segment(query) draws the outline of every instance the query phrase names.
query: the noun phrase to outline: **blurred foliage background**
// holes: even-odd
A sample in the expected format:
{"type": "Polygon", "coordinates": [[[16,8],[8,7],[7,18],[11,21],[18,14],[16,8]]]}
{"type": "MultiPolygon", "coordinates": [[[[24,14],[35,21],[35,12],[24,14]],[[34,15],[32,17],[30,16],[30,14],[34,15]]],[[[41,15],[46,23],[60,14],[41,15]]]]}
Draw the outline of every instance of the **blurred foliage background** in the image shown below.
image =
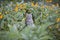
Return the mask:
{"type": "Polygon", "coordinates": [[[31,1],[25,0],[0,0],[0,40],[60,40],[60,5],[59,7],[60,3],[59,4],[60,1],[58,0],[29,0],[31,1]],[[38,2],[39,1],[41,2],[38,2]]]}

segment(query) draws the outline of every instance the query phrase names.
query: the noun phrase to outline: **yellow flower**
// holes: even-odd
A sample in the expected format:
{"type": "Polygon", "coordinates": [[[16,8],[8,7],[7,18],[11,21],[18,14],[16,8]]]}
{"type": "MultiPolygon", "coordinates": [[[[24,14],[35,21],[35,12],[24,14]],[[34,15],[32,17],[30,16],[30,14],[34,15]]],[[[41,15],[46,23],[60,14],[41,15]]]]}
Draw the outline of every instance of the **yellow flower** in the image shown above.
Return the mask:
{"type": "Polygon", "coordinates": [[[49,1],[52,2],[52,0],[49,1]]]}
{"type": "Polygon", "coordinates": [[[25,9],[26,8],[26,4],[20,4],[20,9],[25,9]]]}
{"type": "Polygon", "coordinates": [[[34,8],[35,5],[33,1],[31,4],[31,6],[33,6],[34,8]]]}
{"type": "Polygon", "coordinates": [[[16,4],[17,8],[19,5],[20,4],[16,4]]]}
{"type": "Polygon", "coordinates": [[[46,2],[52,2],[52,0],[46,0],[46,2]]]}
{"type": "Polygon", "coordinates": [[[23,7],[21,3],[20,6],[21,9],[23,7]]]}
{"type": "Polygon", "coordinates": [[[37,4],[36,2],[35,7],[38,7],[38,3],[37,4]]]}
{"type": "Polygon", "coordinates": [[[0,19],[4,18],[3,17],[3,15],[0,15],[0,19]]]}
{"type": "Polygon", "coordinates": [[[57,18],[57,22],[60,22],[60,18],[57,18]]]}
{"type": "Polygon", "coordinates": [[[25,6],[26,4],[27,3],[22,4],[25,6]]]}
{"type": "Polygon", "coordinates": [[[18,11],[18,7],[16,6],[14,10],[15,10],[16,13],[18,11]]]}
{"type": "Polygon", "coordinates": [[[38,3],[37,1],[35,5],[33,1],[31,4],[32,7],[38,7],[38,3]]]}
{"type": "Polygon", "coordinates": [[[15,10],[16,13],[18,10],[19,4],[16,4],[16,6],[14,10],[15,10]]]}

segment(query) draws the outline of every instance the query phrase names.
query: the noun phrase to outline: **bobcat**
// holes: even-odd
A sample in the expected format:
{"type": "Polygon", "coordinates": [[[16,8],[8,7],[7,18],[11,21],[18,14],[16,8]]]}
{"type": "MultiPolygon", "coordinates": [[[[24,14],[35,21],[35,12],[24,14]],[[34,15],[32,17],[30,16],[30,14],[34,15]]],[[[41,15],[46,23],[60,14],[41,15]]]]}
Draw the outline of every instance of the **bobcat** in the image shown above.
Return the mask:
{"type": "Polygon", "coordinates": [[[28,25],[34,27],[33,19],[32,18],[32,14],[28,14],[27,12],[26,17],[26,25],[28,25]]]}

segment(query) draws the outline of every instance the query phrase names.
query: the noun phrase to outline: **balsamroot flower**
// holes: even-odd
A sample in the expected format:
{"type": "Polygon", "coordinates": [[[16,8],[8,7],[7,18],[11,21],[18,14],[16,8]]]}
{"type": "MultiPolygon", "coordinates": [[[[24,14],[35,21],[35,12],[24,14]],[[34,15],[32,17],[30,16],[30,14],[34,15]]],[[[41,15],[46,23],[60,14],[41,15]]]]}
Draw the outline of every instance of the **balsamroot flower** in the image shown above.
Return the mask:
{"type": "Polygon", "coordinates": [[[32,7],[38,7],[38,3],[37,1],[35,5],[33,1],[31,4],[32,7]]]}
{"type": "Polygon", "coordinates": [[[20,4],[20,9],[25,9],[26,8],[26,4],[20,4]]]}
{"type": "Polygon", "coordinates": [[[3,15],[0,15],[0,19],[4,18],[3,17],[3,15]]]}
{"type": "Polygon", "coordinates": [[[18,10],[18,6],[17,4],[14,10],[15,10],[16,13],[18,10]]]}
{"type": "Polygon", "coordinates": [[[52,0],[46,0],[46,2],[52,2],[52,0]]]}
{"type": "Polygon", "coordinates": [[[57,22],[60,22],[60,18],[57,18],[57,22]]]}
{"type": "Polygon", "coordinates": [[[35,5],[33,1],[31,4],[31,6],[33,6],[34,8],[35,5]]]}
{"type": "Polygon", "coordinates": [[[16,13],[18,11],[18,7],[15,7],[14,11],[15,10],[16,13]]]}
{"type": "Polygon", "coordinates": [[[38,3],[37,4],[36,2],[35,7],[38,7],[38,3]]]}

